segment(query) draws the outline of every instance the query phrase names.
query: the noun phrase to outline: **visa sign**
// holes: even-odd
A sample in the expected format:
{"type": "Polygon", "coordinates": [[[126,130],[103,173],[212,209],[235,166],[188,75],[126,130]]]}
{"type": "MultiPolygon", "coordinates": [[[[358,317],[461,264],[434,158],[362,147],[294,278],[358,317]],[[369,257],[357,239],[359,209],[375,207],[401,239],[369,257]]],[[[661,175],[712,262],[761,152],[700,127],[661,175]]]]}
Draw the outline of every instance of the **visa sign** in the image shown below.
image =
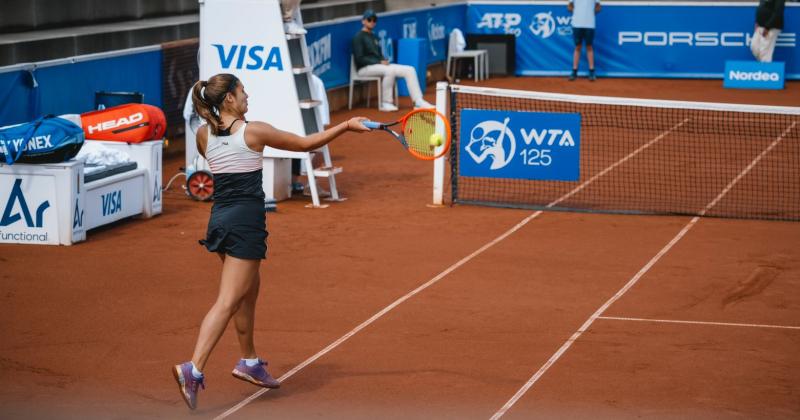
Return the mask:
{"type": "Polygon", "coordinates": [[[216,48],[222,69],[226,69],[235,68],[235,69],[260,70],[268,71],[272,69],[279,71],[283,71],[284,67],[282,61],[280,48],[276,46],[269,48],[259,45],[250,46],[246,45],[232,45],[228,46],[220,44],[211,44],[216,48]]]}
{"type": "Polygon", "coordinates": [[[541,180],[578,181],[580,177],[580,113],[553,113],[494,111],[468,109],[461,111],[461,137],[459,155],[459,170],[461,176],[541,180]]]}
{"type": "Polygon", "coordinates": [[[725,62],[725,69],[723,81],[723,87],[728,88],[761,89],[783,89],[785,80],[784,75],[784,62],[763,63],[755,61],[736,61],[730,60],[725,62]]]}
{"type": "Polygon", "coordinates": [[[103,216],[109,216],[118,213],[122,211],[122,205],[123,201],[122,196],[122,190],[117,190],[101,196],[102,208],[101,208],[103,216]]]}

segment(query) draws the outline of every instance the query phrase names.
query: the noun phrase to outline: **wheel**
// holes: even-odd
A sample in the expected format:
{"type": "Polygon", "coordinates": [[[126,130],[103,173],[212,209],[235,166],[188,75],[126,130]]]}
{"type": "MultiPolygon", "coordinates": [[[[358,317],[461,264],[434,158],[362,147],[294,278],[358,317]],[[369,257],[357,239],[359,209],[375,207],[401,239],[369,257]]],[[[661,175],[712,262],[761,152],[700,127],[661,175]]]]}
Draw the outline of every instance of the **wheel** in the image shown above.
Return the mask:
{"type": "Polygon", "coordinates": [[[194,172],[187,178],[186,187],[187,192],[192,199],[203,201],[209,201],[212,199],[214,188],[214,183],[213,176],[210,172],[203,170],[199,170],[194,172]]]}

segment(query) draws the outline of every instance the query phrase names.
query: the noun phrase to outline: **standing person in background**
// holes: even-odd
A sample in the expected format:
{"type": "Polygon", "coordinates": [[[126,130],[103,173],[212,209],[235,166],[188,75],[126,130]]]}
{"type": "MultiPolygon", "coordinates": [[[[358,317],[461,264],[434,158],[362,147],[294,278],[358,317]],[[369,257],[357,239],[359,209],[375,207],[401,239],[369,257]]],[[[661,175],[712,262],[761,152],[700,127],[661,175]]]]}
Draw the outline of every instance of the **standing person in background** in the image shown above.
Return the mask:
{"type": "Polygon", "coordinates": [[[382,54],[379,39],[372,33],[377,23],[377,16],[374,11],[368,10],[363,14],[362,23],[362,30],[358,32],[352,40],[352,52],[358,75],[363,76],[382,76],[382,92],[383,102],[379,106],[379,110],[388,112],[397,111],[397,104],[392,103],[394,85],[396,77],[402,77],[406,82],[407,87],[415,108],[435,108],[433,105],[424,100],[415,68],[410,66],[390,63],[382,54]]]}
{"type": "Polygon", "coordinates": [[[573,57],[573,62],[572,71],[569,77],[569,81],[573,81],[577,78],[577,74],[580,58],[582,44],[585,43],[589,68],[589,80],[593,82],[596,78],[594,62],[593,41],[595,30],[595,14],[599,12],[601,7],[599,0],[569,0],[568,5],[568,10],[573,14],[571,19],[575,46],[573,57]]]}
{"type": "Polygon", "coordinates": [[[205,81],[198,81],[191,90],[195,111],[206,123],[197,130],[197,150],[207,161],[214,176],[214,199],[205,239],[199,242],[209,251],[217,254],[222,262],[222,270],[217,299],[202,321],[191,360],[174,366],[172,372],[184,400],[191,410],[196,408],[199,388],[204,386],[203,370],[208,358],[230,321],[234,323],[241,351],[241,358],[232,371],[234,377],[261,387],[278,388],[281,384],[266,371],[267,362],[259,357],[256,351],[253,338],[256,304],[259,292],[261,260],[266,258],[267,237],[262,180],[264,146],[293,151],[313,151],[348,131],[363,132],[370,131],[362,124],[363,118],[352,118],[326,130],[304,137],[280,130],[264,122],[244,120],[248,107],[248,96],[238,78],[231,74],[218,74],[205,81]]]}
{"type": "Polygon", "coordinates": [[[784,17],[785,0],[760,0],[756,12],[755,32],[751,42],[751,50],[755,58],[761,62],[772,62],[773,54],[778,36],[783,29],[784,17]]]}
{"type": "Polygon", "coordinates": [[[280,3],[281,4],[282,16],[284,24],[284,29],[286,33],[296,35],[303,35],[307,33],[305,29],[295,21],[294,16],[295,10],[299,8],[301,0],[281,0],[280,3]]]}

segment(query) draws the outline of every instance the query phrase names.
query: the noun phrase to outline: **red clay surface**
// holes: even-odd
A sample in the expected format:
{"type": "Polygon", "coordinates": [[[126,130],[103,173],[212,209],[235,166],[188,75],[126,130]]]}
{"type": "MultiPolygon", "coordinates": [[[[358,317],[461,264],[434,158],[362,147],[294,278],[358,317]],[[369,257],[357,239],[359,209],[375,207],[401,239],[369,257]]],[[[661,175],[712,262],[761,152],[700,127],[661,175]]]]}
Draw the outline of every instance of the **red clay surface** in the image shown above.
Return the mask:
{"type": "MultiPolygon", "coordinates": [[[[545,213],[399,305],[285,381],[281,390],[267,392],[233,414],[230,418],[490,418],[539,370],[585,321],[630,280],[689,222],[690,218],[545,213]]],[[[211,204],[190,201],[176,185],[165,194],[164,214],[150,220],[130,220],[88,232],[87,241],[70,247],[0,245],[0,418],[214,418],[258,390],[229,375],[239,355],[233,332],[226,332],[206,367],[207,389],[200,394],[199,409],[191,414],[181,399],[168,369],[190,357],[199,323],[216,296],[220,263],[195,242],[203,235],[211,204]]],[[[506,413],[506,418],[800,418],[800,329],[769,328],[765,326],[800,326],[800,223],[702,219],[603,314],[608,317],[708,322],[695,325],[599,318],[506,413]],[[715,325],[707,323],[758,324],[762,326],[715,325]]],[[[430,209],[432,165],[410,157],[387,136],[347,134],[331,145],[334,162],[346,170],[336,179],[348,200],[318,211],[303,207],[309,199],[299,196],[280,203],[278,213],[268,213],[269,256],[262,266],[262,290],[257,311],[256,344],[275,377],[281,376],[386,307],[494,239],[530,215],[530,211],[461,206],[430,209]]],[[[497,87],[605,95],[800,106],[800,84],[793,82],[778,92],[723,90],[720,81],[602,79],[595,83],[543,78],[506,78],[482,83],[497,87]]],[[[332,115],[334,123],[356,114],[384,120],[392,116],[361,109],[332,115]]],[[[165,181],[184,165],[182,154],[165,160],[165,181]]]]}

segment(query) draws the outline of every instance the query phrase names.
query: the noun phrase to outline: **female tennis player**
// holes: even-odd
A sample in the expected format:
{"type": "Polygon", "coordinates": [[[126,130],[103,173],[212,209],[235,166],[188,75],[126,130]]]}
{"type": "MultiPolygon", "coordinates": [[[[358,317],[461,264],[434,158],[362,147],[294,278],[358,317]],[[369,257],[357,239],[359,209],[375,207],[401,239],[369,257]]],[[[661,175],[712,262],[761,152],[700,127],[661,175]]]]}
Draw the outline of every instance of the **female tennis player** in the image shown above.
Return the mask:
{"type": "Polygon", "coordinates": [[[255,306],[258,295],[260,279],[259,270],[261,260],[266,258],[266,237],[264,194],[262,184],[262,154],[264,146],[293,151],[312,151],[326,144],[347,131],[365,132],[370,130],[362,124],[363,118],[354,118],[321,132],[303,137],[277,129],[264,122],[248,122],[243,118],[248,109],[248,96],[241,82],[232,74],[218,74],[205,81],[199,81],[194,85],[192,96],[196,112],[207,122],[197,130],[197,147],[200,154],[205,157],[214,176],[214,201],[205,239],[200,241],[209,251],[217,253],[223,263],[219,293],[216,301],[203,320],[191,361],[174,366],[173,373],[185,401],[191,410],[197,406],[198,387],[204,387],[203,369],[211,352],[230,320],[234,321],[242,354],[232,373],[234,377],[266,388],[277,388],[281,385],[266,370],[267,362],[257,356],[253,339],[255,306]]]}

